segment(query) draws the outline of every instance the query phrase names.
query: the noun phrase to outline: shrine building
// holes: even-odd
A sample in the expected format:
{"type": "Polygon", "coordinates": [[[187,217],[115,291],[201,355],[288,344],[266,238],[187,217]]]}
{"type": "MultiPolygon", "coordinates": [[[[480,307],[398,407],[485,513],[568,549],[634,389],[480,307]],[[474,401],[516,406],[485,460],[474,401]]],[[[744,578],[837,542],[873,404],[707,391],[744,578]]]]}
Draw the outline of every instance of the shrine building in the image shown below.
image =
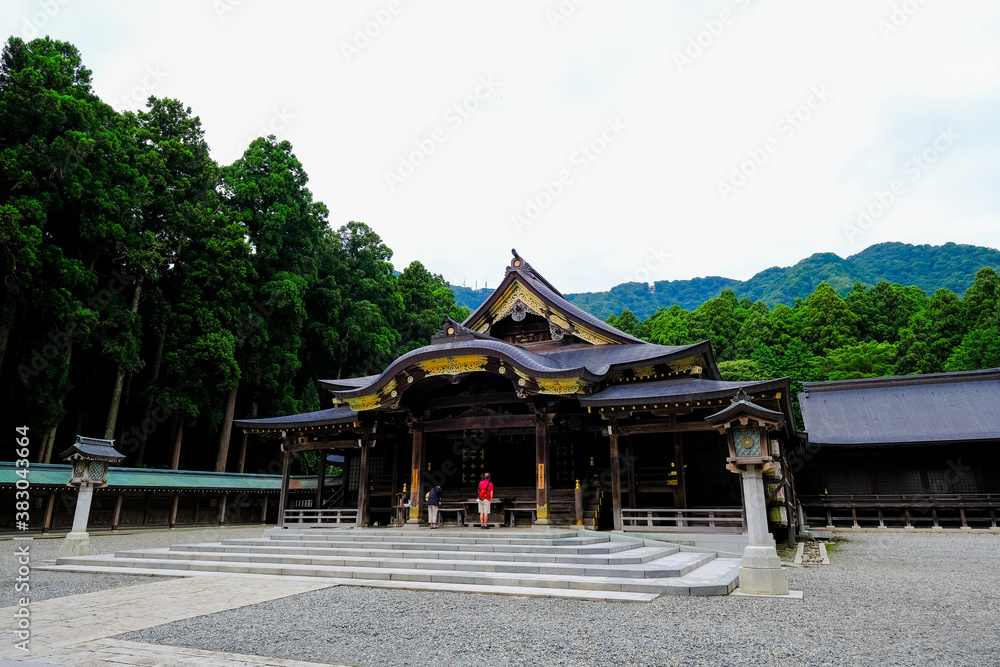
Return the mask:
{"type": "Polygon", "coordinates": [[[791,478],[783,455],[798,445],[787,378],[758,382],[724,381],[720,375],[709,341],[679,346],[654,345],[624,333],[576,307],[515,251],[504,277],[492,295],[461,324],[447,319],[429,345],[401,355],[379,375],[322,381],[333,407],[310,413],[234,422],[248,432],[279,436],[284,459],[278,522],[354,522],[362,526],[405,523],[418,528],[426,523],[425,494],[432,484],[444,487],[442,514],[447,522],[472,523],[476,513],[468,507],[484,472],[490,472],[496,489],[492,523],[558,525],[643,532],[748,533],[747,504],[771,533],[784,537],[795,530],[791,478]],[[315,490],[296,492],[290,473],[294,454],[306,451],[344,457],[342,484],[333,487],[320,466],[315,490]]]}

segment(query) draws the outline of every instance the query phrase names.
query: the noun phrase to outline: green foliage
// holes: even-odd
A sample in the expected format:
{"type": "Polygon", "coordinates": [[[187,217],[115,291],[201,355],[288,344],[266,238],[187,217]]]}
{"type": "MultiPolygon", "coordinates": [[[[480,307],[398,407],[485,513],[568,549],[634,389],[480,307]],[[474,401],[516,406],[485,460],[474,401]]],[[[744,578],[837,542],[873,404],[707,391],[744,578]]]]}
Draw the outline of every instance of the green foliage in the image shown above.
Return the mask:
{"type": "Polygon", "coordinates": [[[861,343],[832,350],[825,355],[814,360],[815,367],[819,374],[829,380],[839,380],[893,375],[897,347],[891,343],[868,341],[861,343]]]}
{"type": "Polygon", "coordinates": [[[772,379],[770,375],[762,366],[752,359],[737,359],[718,363],[719,370],[724,380],[754,382],[772,379]]]}

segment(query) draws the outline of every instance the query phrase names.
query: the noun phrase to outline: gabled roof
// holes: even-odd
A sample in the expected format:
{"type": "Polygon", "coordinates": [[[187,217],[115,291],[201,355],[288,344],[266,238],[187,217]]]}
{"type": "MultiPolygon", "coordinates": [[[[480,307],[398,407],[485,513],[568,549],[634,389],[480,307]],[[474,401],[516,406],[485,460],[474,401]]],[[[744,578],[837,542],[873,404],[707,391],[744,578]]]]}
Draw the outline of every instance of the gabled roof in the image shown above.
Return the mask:
{"type": "Polygon", "coordinates": [[[574,335],[592,344],[635,344],[643,341],[620,331],[574,305],[517,254],[516,250],[512,250],[513,258],[502,281],[493,293],[462,323],[465,327],[487,335],[492,325],[512,313],[533,313],[547,320],[555,333],[574,335]]]}
{"type": "Polygon", "coordinates": [[[715,413],[706,417],[705,421],[716,427],[731,422],[743,414],[763,423],[771,422],[781,428],[784,424],[784,417],[781,412],[768,409],[753,402],[741,385],[730,405],[715,413]]]}
{"type": "Polygon", "coordinates": [[[997,399],[1000,394],[1000,368],[990,370],[862,379],[804,384],[804,391],[798,395],[805,427],[811,443],[841,445],[926,443],[988,440],[1000,440],[1000,419],[997,415],[997,399]]]}
{"type": "Polygon", "coordinates": [[[60,454],[60,458],[65,459],[75,455],[80,458],[116,463],[124,460],[125,456],[114,448],[114,440],[92,438],[78,435],[76,442],[60,454]]]}

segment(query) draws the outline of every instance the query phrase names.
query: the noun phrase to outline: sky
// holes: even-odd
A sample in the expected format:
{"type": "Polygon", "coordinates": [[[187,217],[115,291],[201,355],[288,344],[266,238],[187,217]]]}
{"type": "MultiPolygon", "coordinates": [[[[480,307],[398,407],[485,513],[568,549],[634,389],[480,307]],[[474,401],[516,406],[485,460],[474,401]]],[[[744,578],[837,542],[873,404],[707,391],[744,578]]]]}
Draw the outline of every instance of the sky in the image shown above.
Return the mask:
{"type": "Polygon", "coordinates": [[[629,280],[648,282],[716,275],[745,279],[770,266],[788,266],[818,251],[850,256],[877,242],[896,241],[918,244],[962,243],[1000,247],[1000,3],[920,0],[839,0],[835,2],[550,0],[391,0],[281,3],[262,0],[17,0],[0,6],[0,33],[28,38],[47,35],[78,46],[100,97],[119,110],[142,108],[148,95],[179,99],[201,118],[214,159],[224,165],[237,160],[254,137],[270,134],[291,142],[335,228],[355,219],[370,224],[394,252],[393,263],[400,270],[415,259],[457,285],[496,286],[514,249],[563,292],[599,291],[629,280]]]}

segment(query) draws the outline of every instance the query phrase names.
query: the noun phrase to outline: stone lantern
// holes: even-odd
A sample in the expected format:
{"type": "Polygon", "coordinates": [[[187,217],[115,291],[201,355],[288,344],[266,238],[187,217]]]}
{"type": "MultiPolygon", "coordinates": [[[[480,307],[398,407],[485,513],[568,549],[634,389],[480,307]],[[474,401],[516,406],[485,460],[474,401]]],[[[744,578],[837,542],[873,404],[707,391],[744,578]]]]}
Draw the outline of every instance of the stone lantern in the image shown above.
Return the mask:
{"type": "Polygon", "coordinates": [[[707,422],[727,437],[730,455],[727,459],[727,469],[740,474],[742,478],[749,544],[745,549],[739,573],[740,589],[742,593],[773,595],[789,595],[787,572],[782,568],[773,539],[768,531],[766,502],[762,474],[773,469],[775,465],[770,451],[769,432],[784,428],[783,414],[755,404],[741,387],[729,406],[706,418],[707,422]]]}
{"type": "Polygon", "coordinates": [[[107,474],[109,464],[121,462],[125,457],[114,448],[114,441],[86,437],[78,435],[75,443],[59,456],[72,464],[72,474],[68,485],[79,489],[72,530],[66,537],[59,551],[59,557],[86,555],[91,553],[87,528],[94,489],[107,486],[107,474]]]}

